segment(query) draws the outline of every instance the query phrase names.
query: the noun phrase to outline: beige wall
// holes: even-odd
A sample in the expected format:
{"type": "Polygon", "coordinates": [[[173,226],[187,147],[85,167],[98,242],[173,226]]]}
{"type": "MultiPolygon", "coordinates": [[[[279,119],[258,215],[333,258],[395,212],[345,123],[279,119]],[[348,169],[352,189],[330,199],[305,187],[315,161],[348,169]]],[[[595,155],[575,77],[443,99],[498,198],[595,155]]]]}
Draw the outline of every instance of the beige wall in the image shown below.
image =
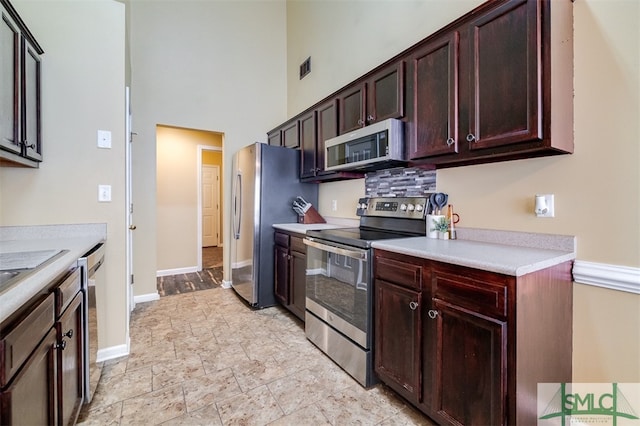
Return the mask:
{"type": "Polygon", "coordinates": [[[198,176],[199,168],[197,163],[199,146],[222,147],[222,135],[217,133],[163,126],[158,126],[156,151],[157,161],[156,175],[157,189],[156,199],[157,231],[157,267],[159,271],[186,268],[195,268],[198,264],[198,241],[197,222],[199,213],[198,206],[198,176]]]}
{"type": "MultiPolygon", "coordinates": [[[[448,192],[464,226],[471,227],[577,235],[577,260],[634,267],[640,267],[640,145],[636,136],[640,133],[640,66],[640,2],[619,0],[582,0],[574,3],[575,95],[575,155],[439,170],[437,176],[438,191],[448,192]],[[539,220],[531,213],[535,193],[555,193],[556,218],[539,220]]],[[[294,2],[288,2],[288,91],[288,111],[290,116],[304,109],[415,42],[480,2],[400,2],[384,1],[367,3],[367,9],[359,2],[294,2]],[[300,81],[292,73],[307,56],[312,56],[312,73],[300,81]],[[398,16],[403,16],[402,25],[392,25],[386,31],[386,22],[396,22],[398,16]],[[325,26],[330,20],[332,24],[330,31],[325,26]]],[[[574,381],[596,382],[601,381],[640,382],[640,295],[574,284],[574,381]]],[[[354,217],[353,205],[358,194],[364,194],[363,180],[320,185],[320,213],[326,216],[354,217]],[[338,213],[329,210],[331,199],[338,199],[338,213]]]]}
{"type": "MultiPolygon", "coordinates": [[[[133,128],[137,134],[134,146],[134,198],[137,229],[135,249],[136,296],[156,293],[157,250],[156,181],[156,125],[159,124],[224,133],[223,163],[224,177],[224,205],[229,206],[231,158],[236,149],[257,141],[266,141],[266,131],[286,119],[286,14],[284,1],[148,1],[132,0],[130,10],[131,26],[130,31],[133,119],[133,128]]],[[[224,215],[223,241],[228,241],[229,215],[224,215]]],[[[228,244],[224,244],[225,266],[228,261],[228,244]]]]}
{"type": "Polygon", "coordinates": [[[66,2],[11,0],[13,4],[45,51],[42,60],[42,76],[43,162],[39,169],[0,168],[0,225],[34,225],[88,223],[107,223],[107,238],[105,271],[107,285],[97,291],[109,322],[100,325],[100,348],[125,344],[127,337],[126,321],[125,216],[125,147],[124,109],[125,101],[125,9],[123,4],[107,0],[97,0],[89,2],[66,2]],[[112,149],[100,149],[96,147],[98,129],[112,131],[112,149]],[[112,184],[112,203],[97,202],[98,184],[112,184]]]}

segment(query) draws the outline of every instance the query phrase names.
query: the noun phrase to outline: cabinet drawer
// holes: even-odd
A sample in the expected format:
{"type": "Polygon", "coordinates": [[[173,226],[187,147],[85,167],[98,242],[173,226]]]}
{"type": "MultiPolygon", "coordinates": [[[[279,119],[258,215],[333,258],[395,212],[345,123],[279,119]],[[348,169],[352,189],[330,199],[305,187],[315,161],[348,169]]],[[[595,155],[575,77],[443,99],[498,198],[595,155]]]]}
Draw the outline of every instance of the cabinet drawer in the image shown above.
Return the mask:
{"type": "Polygon", "coordinates": [[[442,300],[474,311],[482,314],[494,317],[506,318],[507,312],[507,283],[497,280],[486,279],[465,275],[454,274],[436,270],[433,275],[433,282],[434,298],[442,300]]]}
{"type": "Polygon", "coordinates": [[[416,289],[422,289],[422,271],[423,269],[421,265],[412,264],[381,257],[377,257],[376,260],[375,273],[375,277],[389,282],[416,289]]]}
{"type": "Polygon", "coordinates": [[[4,362],[3,367],[0,371],[0,387],[4,387],[10,380],[48,332],[54,326],[54,294],[49,294],[39,303],[35,307],[26,317],[4,335],[0,341],[0,348],[4,362]]]}
{"type": "Polygon", "coordinates": [[[274,237],[275,244],[278,245],[285,247],[289,247],[289,235],[284,233],[279,232],[275,232],[274,237]]]}
{"type": "Polygon", "coordinates": [[[62,282],[54,288],[54,292],[56,301],[56,317],[60,317],[73,298],[81,289],[80,272],[80,268],[75,268],[68,276],[64,278],[62,282]]]}
{"type": "Polygon", "coordinates": [[[302,253],[306,253],[306,246],[304,245],[303,238],[292,236],[291,235],[290,246],[291,251],[294,251],[302,253]]]}

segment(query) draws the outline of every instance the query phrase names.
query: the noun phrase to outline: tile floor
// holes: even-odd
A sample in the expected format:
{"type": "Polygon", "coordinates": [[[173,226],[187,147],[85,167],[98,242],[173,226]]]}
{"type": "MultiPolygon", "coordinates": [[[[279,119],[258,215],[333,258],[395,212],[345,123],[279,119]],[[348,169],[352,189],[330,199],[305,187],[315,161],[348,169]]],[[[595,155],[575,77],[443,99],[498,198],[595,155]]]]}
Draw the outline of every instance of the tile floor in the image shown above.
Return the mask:
{"type": "Polygon", "coordinates": [[[132,313],[131,332],[131,352],[128,357],[107,361],[92,403],[83,409],[78,423],[85,425],[318,425],[408,425],[431,424],[428,419],[409,406],[382,384],[366,390],[306,340],[302,324],[281,307],[274,307],[261,310],[251,310],[229,289],[216,288],[186,294],[163,297],[158,301],[139,304],[132,313]]]}

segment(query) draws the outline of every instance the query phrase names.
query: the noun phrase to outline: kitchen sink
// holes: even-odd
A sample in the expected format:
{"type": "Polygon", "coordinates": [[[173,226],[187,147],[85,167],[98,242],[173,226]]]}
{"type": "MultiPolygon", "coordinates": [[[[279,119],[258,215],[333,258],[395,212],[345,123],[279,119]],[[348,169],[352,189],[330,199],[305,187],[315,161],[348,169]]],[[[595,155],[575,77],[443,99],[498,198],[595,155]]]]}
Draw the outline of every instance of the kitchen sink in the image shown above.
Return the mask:
{"type": "Polygon", "coordinates": [[[10,252],[0,253],[0,293],[9,288],[26,277],[48,264],[55,259],[69,250],[51,249],[53,250],[40,250],[16,252],[10,252]]]}

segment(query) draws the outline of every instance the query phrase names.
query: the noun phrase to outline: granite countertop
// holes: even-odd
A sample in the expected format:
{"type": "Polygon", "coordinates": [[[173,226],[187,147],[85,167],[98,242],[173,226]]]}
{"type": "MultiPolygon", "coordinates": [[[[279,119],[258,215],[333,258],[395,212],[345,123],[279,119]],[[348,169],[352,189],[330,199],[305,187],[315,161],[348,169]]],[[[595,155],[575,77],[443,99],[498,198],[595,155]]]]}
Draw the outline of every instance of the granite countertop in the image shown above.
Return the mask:
{"type": "Polygon", "coordinates": [[[499,238],[495,241],[476,241],[467,239],[447,240],[432,239],[424,237],[405,238],[379,241],[372,244],[374,248],[447,263],[479,269],[512,276],[520,276],[575,259],[575,242],[574,237],[558,236],[564,240],[561,244],[555,244],[552,240],[555,236],[546,235],[546,240],[550,241],[546,247],[542,247],[535,239],[528,240],[525,236],[537,234],[523,234],[521,241],[517,238],[513,242],[513,233],[509,233],[503,239],[499,238]],[[529,242],[529,246],[513,244],[519,242],[529,242]],[[507,241],[511,244],[500,243],[500,241],[507,241]]]}
{"type": "Polygon", "coordinates": [[[0,324],[37,294],[50,285],[52,281],[71,267],[82,256],[98,243],[106,239],[106,224],[81,224],[79,225],[60,225],[24,227],[0,227],[0,253],[23,252],[41,250],[64,250],[64,252],[50,261],[28,273],[21,279],[9,286],[0,290],[0,324]]]}

